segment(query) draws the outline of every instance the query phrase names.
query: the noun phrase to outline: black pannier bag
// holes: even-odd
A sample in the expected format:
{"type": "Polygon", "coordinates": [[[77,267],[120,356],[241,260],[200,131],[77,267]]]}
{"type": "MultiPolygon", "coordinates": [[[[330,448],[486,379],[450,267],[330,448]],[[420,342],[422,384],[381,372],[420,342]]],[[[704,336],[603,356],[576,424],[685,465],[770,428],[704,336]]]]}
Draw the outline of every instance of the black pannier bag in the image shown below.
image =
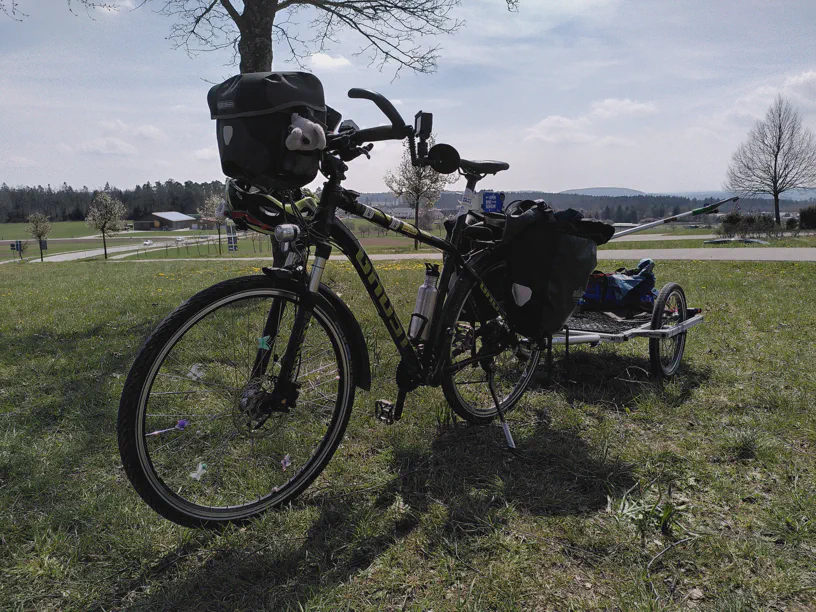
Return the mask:
{"type": "Polygon", "coordinates": [[[597,221],[583,220],[580,212],[570,209],[555,213],[545,202],[525,200],[512,203],[507,210],[507,219],[502,242],[502,248],[508,264],[508,273],[503,281],[504,302],[512,329],[535,340],[557,332],[562,328],[573,312],[587,285],[588,280],[597,263],[597,246],[606,243],[614,233],[613,226],[597,221]]]}
{"type": "Polygon", "coordinates": [[[296,189],[310,183],[317,176],[320,151],[289,151],[285,145],[294,112],[325,127],[327,111],[322,83],[313,74],[302,72],[262,72],[237,75],[211,88],[208,94],[208,103],[212,119],[216,120],[217,138],[223,174],[252,185],[269,189],[296,189]]]}

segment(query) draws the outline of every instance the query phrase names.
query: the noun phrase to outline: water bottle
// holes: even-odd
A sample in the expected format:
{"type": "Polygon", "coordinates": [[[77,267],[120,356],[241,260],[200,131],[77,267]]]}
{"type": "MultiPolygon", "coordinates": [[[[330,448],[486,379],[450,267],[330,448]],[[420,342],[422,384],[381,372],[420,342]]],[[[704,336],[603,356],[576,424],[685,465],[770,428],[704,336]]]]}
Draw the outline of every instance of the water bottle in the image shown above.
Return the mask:
{"type": "Polygon", "coordinates": [[[409,338],[412,340],[427,340],[429,335],[431,321],[438,293],[437,286],[439,278],[439,265],[429,263],[425,263],[426,273],[423,284],[419,288],[416,303],[415,310],[412,316],[409,328],[409,338]]]}

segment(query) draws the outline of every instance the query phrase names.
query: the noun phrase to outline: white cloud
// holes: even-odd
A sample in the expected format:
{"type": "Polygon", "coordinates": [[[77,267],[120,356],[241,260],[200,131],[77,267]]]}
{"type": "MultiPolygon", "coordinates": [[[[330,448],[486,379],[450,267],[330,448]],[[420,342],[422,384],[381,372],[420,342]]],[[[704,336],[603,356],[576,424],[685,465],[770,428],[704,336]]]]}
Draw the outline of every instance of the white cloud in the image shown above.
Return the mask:
{"type": "Polygon", "coordinates": [[[102,120],[98,122],[105,132],[112,134],[135,136],[154,141],[166,141],[168,138],[165,132],[156,126],[148,124],[138,125],[134,125],[126,123],[118,119],[112,120],[102,120]]]}
{"type": "Polygon", "coordinates": [[[591,122],[584,116],[573,119],[557,115],[551,115],[531,127],[525,140],[539,140],[551,143],[565,143],[578,144],[592,142],[596,138],[587,131],[591,122]]]}
{"type": "Polygon", "coordinates": [[[738,119],[743,118],[759,119],[763,117],[777,95],[781,94],[790,99],[793,104],[807,113],[816,111],[816,70],[809,70],[801,73],[787,76],[780,85],[763,84],[755,87],[752,91],[736,99],[727,114],[738,119]]]}
{"type": "Polygon", "coordinates": [[[152,125],[142,125],[134,128],[133,133],[146,139],[157,141],[163,141],[167,140],[167,136],[164,131],[157,127],[152,125]]]}
{"type": "Polygon", "coordinates": [[[135,155],[139,152],[134,146],[116,137],[105,137],[94,139],[80,143],[75,146],[75,150],[80,153],[106,155],[111,156],[130,156],[135,155]]]}
{"type": "Polygon", "coordinates": [[[315,69],[322,70],[329,70],[343,68],[351,65],[351,62],[346,58],[342,56],[333,57],[325,53],[317,52],[310,57],[310,62],[315,69]]]}
{"type": "Polygon", "coordinates": [[[11,168],[20,169],[32,168],[37,166],[38,164],[34,161],[28,158],[21,156],[12,155],[5,158],[3,165],[11,168]]]}
{"type": "Polygon", "coordinates": [[[631,139],[608,135],[602,136],[596,133],[598,124],[604,120],[616,117],[653,113],[657,111],[657,105],[651,102],[647,103],[635,102],[628,99],[619,99],[609,98],[602,101],[592,102],[591,111],[574,118],[570,118],[558,115],[551,115],[529,128],[525,141],[538,140],[549,143],[560,144],[590,144],[601,147],[610,146],[633,146],[631,139]]]}
{"type": "Polygon", "coordinates": [[[598,117],[605,118],[614,118],[612,117],[652,114],[657,112],[657,104],[654,102],[641,102],[633,101],[629,99],[608,98],[601,101],[594,101],[591,105],[591,114],[598,117]]]}
{"type": "Polygon", "coordinates": [[[197,159],[202,161],[206,161],[215,160],[219,159],[219,155],[218,148],[214,146],[199,149],[193,152],[193,156],[197,159]]]}

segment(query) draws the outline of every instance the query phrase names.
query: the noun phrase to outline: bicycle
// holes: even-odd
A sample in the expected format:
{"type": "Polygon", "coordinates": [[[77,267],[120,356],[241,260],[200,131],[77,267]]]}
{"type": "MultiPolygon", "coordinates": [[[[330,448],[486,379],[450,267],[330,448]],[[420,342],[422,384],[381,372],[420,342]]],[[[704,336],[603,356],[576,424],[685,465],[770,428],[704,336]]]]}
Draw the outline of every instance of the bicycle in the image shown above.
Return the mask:
{"type": "Polygon", "coordinates": [[[370,152],[375,141],[407,139],[413,161],[447,173],[458,171],[468,180],[461,205],[469,208],[478,180],[509,168],[507,163],[462,160],[450,145],[428,146],[432,123],[431,113],[418,113],[415,126],[408,126],[391,103],[378,93],[353,88],[348,96],[374,101],[392,125],[363,129],[346,120],[328,138],[319,169],[327,177],[319,202],[309,196],[284,202],[271,193],[227,180],[228,213],[236,223],[275,236],[286,261],[257,275],[230,279],[201,291],[169,314],[143,344],[125,382],[119,410],[118,441],[124,468],[137,493],[159,514],[183,526],[210,527],[242,522],[292,501],[315,480],[330,460],[343,437],[354,402],[356,388],[370,389],[371,373],[366,343],[356,318],[339,296],[321,281],[327,261],[335,247],[351,262],[399,352],[396,405],[382,399],[375,404],[375,417],[388,424],[401,420],[407,394],[422,385],[439,386],[455,413],[470,423],[487,424],[499,416],[509,445],[514,445],[503,415],[521,399],[539,363],[540,345],[510,329],[500,295],[495,293],[507,265],[485,248],[495,237],[492,229],[461,213],[442,239],[356,200],[359,194],[341,187],[349,162],[370,152]],[[428,263],[428,275],[440,277],[435,300],[413,316],[407,332],[364,248],[336,215],[338,209],[443,251],[442,273],[428,263]]]}

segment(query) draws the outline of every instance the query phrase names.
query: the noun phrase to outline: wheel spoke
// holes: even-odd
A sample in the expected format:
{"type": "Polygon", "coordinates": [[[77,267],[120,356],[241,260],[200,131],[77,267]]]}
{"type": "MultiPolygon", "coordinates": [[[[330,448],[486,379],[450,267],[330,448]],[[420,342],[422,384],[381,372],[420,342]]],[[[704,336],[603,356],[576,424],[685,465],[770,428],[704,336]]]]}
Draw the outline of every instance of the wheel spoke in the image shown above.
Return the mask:
{"type": "Polygon", "coordinates": [[[353,387],[348,379],[347,349],[339,344],[343,336],[333,314],[316,307],[302,344],[295,375],[301,390],[297,402],[289,411],[280,411],[264,403],[277,396],[267,394],[275,387],[280,364],[276,349],[289,343],[297,298],[272,289],[260,298],[256,292],[229,298],[200,316],[193,313],[178,326],[183,330],[155,359],[162,362],[141,385],[151,391],[138,401],[137,410],[145,436],[134,441],[148,459],[146,475],[151,488],[169,505],[187,516],[210,517],[216,511],[227,517],[241,518],[257,512],[260,505],[275,505],[294,495],[293,487],[304,478],[313,479],[329,459],[339,441],[348,416],[335,420],[334,414],[348,414],[353,387]],[[273,300],[280,300],[273,337],[269,341],[270,360],[267,369],[249,383],[273,300]]]}

